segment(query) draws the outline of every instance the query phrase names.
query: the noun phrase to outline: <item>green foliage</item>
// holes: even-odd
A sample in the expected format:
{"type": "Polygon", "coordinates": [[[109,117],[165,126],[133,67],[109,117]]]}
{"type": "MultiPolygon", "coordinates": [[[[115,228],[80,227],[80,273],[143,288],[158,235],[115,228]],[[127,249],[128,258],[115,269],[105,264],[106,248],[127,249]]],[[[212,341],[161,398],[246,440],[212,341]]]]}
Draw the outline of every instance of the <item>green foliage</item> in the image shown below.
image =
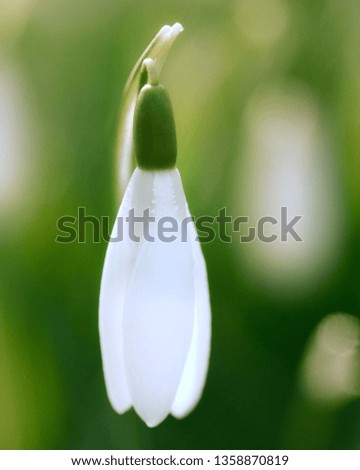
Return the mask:
{"type": "MultiPolygon", "coordinates": [[[[32,138],[20,152],[18,168],[14,156],[1,169],[1,182],[8,182],[16,169],[10,198],[1,192],[0,341],[0,448],[141,449],[205,449],[360,448],[360,418],[359,395],[356,391],[337,403],[319,401],[302,387],[301,371],[310,341],[320,321],[333,312],[342,311],[359,318],[359,250],[360,242],[359,167],[360,65],[358,52],[360,12],[358,1],[267,0],[152,2],[130,2],[114,0],[47,0],[34,3],[21,14],[1,16],[0,77],[9,69],[19,77],[21,117],[32,138]],[[132,411],[120,417],[113,412],[106,396],[100,357],[97,321],[99,282],[107,242],[87,243],[55,244],[57,218],[75,214],[81,205],[89,215],[114,217],[118,207],[119,179],[117,165],[120,106],[126,81],[134,63],[161,25],[180,20],[186,31],[175,45],[160,78],[172,97],[178,137],[178,165],[193,216],[216,214],[219,208],[230,205],[232,215],[238,215],[237,202],[244,202],[242,164],[253,149],[247,124],[257,122],[256,130],[264,131],[264,120],[256,121],[258,89],[304,89],[312,105],[301,111],[306,118],[315,106],[331,152],[324,159],[317,176],[318,190],[331,167],[336,181],[323,192],[325,201],[334,193],[341,194],[341,209],[332,208],[334,216],[341,215],[332,233],[341,234],[341,245],[330,245],[322,270],[309,271],[300,287],[295,279],[290,289],[286,283],[296,270],[297,263],[277,282],[277,270],[288,264],[268,266],[262,257],[258,266],[266,272],[264,278],[252,270],[254,245],[224,244],[218,240],[203,247],[208,269],[213,317],[213,337],[209,375],[202,401],[190,416],[180,422],[170,417],[156,429],[148,429],[132,411]]],[[[259,201],[266,182],[275,191],[277,182],[265,180],[259,186],[259,201]]],[[[15,128],[16,142],[22,142],[22,134],[15,128]]],[[[289,109],[299,111],[292,100],[289,109]]],[[[253,173],[244,176],[252,184],[253,173]]]]}

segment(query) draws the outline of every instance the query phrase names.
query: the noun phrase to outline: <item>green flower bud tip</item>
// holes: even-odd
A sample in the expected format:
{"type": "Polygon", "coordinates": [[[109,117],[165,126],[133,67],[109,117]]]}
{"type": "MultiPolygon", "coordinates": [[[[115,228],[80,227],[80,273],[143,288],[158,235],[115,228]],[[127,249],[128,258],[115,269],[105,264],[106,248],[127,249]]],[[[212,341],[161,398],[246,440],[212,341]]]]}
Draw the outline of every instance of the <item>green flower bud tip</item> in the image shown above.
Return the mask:
{"type": "Polygon", "coordinates": [[[141,84],[148,82],[141,89],[135,109],[133,133],[134,133],[134,148],[138,167],[147,170],[154,170],[169,169],[175,167],[177,151],[175,124],[171,102],[168,94],[164,87],[158,84],[158,80],[154,61],[150,59],[145,59],[142,67],[140,81],[141,84]]]}

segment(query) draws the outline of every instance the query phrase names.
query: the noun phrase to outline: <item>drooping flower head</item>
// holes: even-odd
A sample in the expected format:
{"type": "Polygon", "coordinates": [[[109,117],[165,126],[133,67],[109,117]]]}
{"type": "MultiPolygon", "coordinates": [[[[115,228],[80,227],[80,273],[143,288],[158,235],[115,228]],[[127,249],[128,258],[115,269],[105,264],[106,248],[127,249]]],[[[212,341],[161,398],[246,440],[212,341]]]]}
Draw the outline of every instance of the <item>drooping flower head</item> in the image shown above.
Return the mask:
{"type": "Polygon", "coordinates": [[[111,404],[118,413],[123,413],[132,406],[149,427],[157,426],[170,413],[179,418],[184,417],[194,408],[201,396],[207,372],[210,344],[210,308],[206,268],[200,245],[196,237],[196,230],[187,205],[179,172],[175,167],[177,154],[175,124],[171,103],[167,92],[158,82],[158,70],[153,59],[145,58],[139,71],[140,92],[137,97],[131,125],[137,165],[125,192],[111,236],[106,255],[101,284],[99,322],[101,346],[106,387],[111,404]],[[166,237],[159,232],[159,223],[165,219],[170,220],[178,229],[177,234],[166,237]],[[179,230],[185,222],[187,228],[186,239],[179,235],[179,230]],[[143,222],[137,225],[134,220],[143,222]]]}

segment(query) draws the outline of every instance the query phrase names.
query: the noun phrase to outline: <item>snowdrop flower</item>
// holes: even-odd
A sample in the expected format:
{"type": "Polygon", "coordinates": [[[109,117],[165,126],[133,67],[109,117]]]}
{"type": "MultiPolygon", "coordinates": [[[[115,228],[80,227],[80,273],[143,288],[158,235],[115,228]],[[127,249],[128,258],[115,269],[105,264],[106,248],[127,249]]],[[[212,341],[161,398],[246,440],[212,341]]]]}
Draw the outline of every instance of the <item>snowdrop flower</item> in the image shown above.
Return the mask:
{"type": "Polygon", "coordinates": [[[133,173],[124,195],[117,218],[123,224],[115,223],[107,250],[101,284],[99,322],[103,366],[108,397],[115,411],[121,414],[132,407],[150,428],[156,426],[170,414],[178,418],[184,417],[195,407],[201,396],[207,372],[210,343],[210,308],[206,268],[200,245],[196,238],[196,230],[187,205],[180,176],[176,166],[176,143],[175,124],[169,97],[165,89],[158,84],[155,63],[151,58],[143,61],[142,79],[147,78],[137,99],[133,124],[134,148],[138,166],[133,173]],[[161,241],[156,232],[157,222],[163,217],[171,217],[179,227],[187,217],[187,241],[178,235],[170,242],[161,241]],[[142,224],[132,235],[129,224],[131,210],[137,216],[142,216],[147,209],[153,219],[147,228],[142,224]]]}

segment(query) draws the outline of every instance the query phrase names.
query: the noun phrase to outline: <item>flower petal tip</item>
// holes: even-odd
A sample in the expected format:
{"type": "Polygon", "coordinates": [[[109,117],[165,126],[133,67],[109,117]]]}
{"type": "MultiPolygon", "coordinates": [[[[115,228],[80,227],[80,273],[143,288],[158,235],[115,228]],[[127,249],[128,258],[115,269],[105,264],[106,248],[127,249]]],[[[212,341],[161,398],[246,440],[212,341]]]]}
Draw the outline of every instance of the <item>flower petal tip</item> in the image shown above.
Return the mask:
{"type": "Polygon", "coordinates": [[[176,23],[171,27],[172,33],[172,34],[177,35],[184,31],[184,30],[183,26],[179,23],[178,22],[176,23]]]}
{"type": "Polygon", "coordinates": [[[124,405],[124,403],[120,403],[112,397],[109,396],[109,399],[111,406],[116,413],[120,415],[121,415],[130,410],[132,406],[132,404],[128,404],[124,405]]]}
{"type": "Polygon", "coordinates": [[[148,410],[140,409],[135,405],[134,408],[135,411],[142,421],[145,423],[147,427],[152,428],[153,428],[159,425],[169,416],[169,412],[155,413],[148,410]]]}
{"type": "Polygon", "coordinates": [[[162,418],[160,421],[156,420],[157,421],[144,421],[148,428],[154,428],[160,424],[163,420],[162,418]]]}

